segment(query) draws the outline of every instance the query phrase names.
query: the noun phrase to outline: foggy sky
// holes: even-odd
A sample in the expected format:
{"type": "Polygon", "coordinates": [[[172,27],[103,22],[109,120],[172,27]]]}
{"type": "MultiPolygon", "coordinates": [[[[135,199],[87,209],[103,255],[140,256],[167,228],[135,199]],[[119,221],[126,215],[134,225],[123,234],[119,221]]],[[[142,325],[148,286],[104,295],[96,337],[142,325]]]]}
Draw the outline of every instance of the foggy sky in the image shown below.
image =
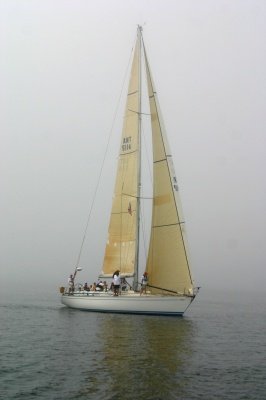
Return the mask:
{"type": "MultiPolygon", "coordinates": [[[[0,279],[2,288],[40,284],[54,291],[64,283],[75,266],[122,84],[136,33],[137,24],[143,25],[145,41],[177,173],[188,235],[192,272],[196,284],[204,288],[265,291],[266,184],[265,179],[266,141],[265,136],[266,72],[266,3],[262,0],[195,1],[163,0],[104,0],[96,1],[68,0],[46,1],[0,0],[0,73],[1,129],[0,168],[1,172],[0,221],[1,248],[0,257],[0,279]]],[[[104,171],[81,260],[84,269],[80,276],[81,281],[94,282],[101,269],[106,238],[120,132],[117,127],[104,171]]]]}

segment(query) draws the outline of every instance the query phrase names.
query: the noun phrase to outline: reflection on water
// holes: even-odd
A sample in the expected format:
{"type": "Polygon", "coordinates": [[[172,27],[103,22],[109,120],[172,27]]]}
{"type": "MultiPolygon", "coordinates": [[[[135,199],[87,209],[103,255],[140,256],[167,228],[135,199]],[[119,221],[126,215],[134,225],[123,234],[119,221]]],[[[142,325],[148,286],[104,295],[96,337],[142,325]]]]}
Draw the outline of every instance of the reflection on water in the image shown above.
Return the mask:
{"type": "Polygon", "coordinates": [[[99,393],[101,385],[105,388],[104,393],[105,399],[164,399],[176,398],[185,388],[184,371],[188,366],[192,348],[193,330],[193,321],[182,319],[159,317],[104,315],[99,322],[98,333],[102,355],[101,372],[100,370],[101,382],[99,380],[99,370],[87,377],[91,383],[89,393],[99,393]]]}
{"type": "Polygon", "coordinates": [[[0,399],[55,400],[143,400],[187,400],[206,399],[229,400],[252,399],[261,400],[265,399],[265,355],[263,351],[265,347],[265,296],[258,301],[258,294],[253,301],[246,297],[234,305],[227,297],[225,302],[214,299],[195,304],[186,318],[149,317],[81,312],[63,307],[49,299],[42,301],[37,297],[33,302],[19,297],[16,302],[3,302],[0,306],[0,332],[1,336],[0,347],[1,360],[0,371],[0,399]]]}

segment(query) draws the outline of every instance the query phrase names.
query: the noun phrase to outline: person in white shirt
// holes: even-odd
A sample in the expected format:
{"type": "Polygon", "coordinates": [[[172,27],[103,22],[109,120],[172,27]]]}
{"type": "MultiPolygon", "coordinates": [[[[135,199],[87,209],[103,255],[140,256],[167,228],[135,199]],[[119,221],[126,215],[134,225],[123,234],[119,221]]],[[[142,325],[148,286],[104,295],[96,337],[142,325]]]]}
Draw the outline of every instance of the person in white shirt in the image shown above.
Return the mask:
{"type": "Polygon", "coordinates": [[[68,279],[69,289],[69,293],[73,293],[74,291],[74,278],[72,274],[71,274],[68,279]]]}
{"type": "Polygon", "coordinates": [[[141,279],[141,287],[140,294],[141,296],[144,292],[146,295],[146,289],[148,282],[148,273],[146,272],[145,271],[141,279]]]}
{"type": "Polygon", "coordinates": [[[118,296],[119,295],[119,291],[121,282],[120,277],[120,271],[118,270],[116,270],[113,275],[113,280],[114,292],[114,296],[118,296]]]}

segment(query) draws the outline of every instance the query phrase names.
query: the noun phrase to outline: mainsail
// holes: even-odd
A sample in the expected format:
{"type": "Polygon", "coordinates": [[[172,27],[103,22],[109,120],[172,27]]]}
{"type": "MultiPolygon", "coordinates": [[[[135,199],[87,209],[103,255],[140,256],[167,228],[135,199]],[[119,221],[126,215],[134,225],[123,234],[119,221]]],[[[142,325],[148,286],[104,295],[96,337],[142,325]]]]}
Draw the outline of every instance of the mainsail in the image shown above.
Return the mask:
{"type": "Polygon", "coordinates": [[[140,174],[140,140],[139,123],[140,101],[140,32],[138,29],[138,35],[132,65],[126,105],[118,165],[114,194],[108,232],[108,238],[106,246],[102,272],[101,276],[106,277],[111,276],[115,270],[119,269],[122,276],[133,276],[137,267],[138,249],[139,200],[140,174]]]}
{"type": "Polygon", "coordinates": [[[149,283],[151,291],[155,293],[162,290],[191,294],[193,290],[193,285],[189,267],[188,258],[185,242],[185,233],[181,208],[178,192],[178,186],[171,155],[156,94],[146,53],[144,50],[151,118],[152,130],[153,154],[153,199],[152,222],[150,243],[146,269],[149,276],[149,283]]]}

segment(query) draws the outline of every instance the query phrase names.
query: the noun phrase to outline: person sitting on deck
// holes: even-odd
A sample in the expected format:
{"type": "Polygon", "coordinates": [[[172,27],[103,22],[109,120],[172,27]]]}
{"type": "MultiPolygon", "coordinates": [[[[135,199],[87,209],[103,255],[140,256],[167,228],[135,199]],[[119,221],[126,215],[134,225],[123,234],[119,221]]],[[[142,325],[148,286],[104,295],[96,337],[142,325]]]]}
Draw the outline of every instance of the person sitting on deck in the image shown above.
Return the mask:
{"type": "Polygon", "coordinates": [[[104,289],[104,285],[102,281],[101,280],[97,283],[96,288],[96,290],[101,291],[105,290],[104,289]]]}

